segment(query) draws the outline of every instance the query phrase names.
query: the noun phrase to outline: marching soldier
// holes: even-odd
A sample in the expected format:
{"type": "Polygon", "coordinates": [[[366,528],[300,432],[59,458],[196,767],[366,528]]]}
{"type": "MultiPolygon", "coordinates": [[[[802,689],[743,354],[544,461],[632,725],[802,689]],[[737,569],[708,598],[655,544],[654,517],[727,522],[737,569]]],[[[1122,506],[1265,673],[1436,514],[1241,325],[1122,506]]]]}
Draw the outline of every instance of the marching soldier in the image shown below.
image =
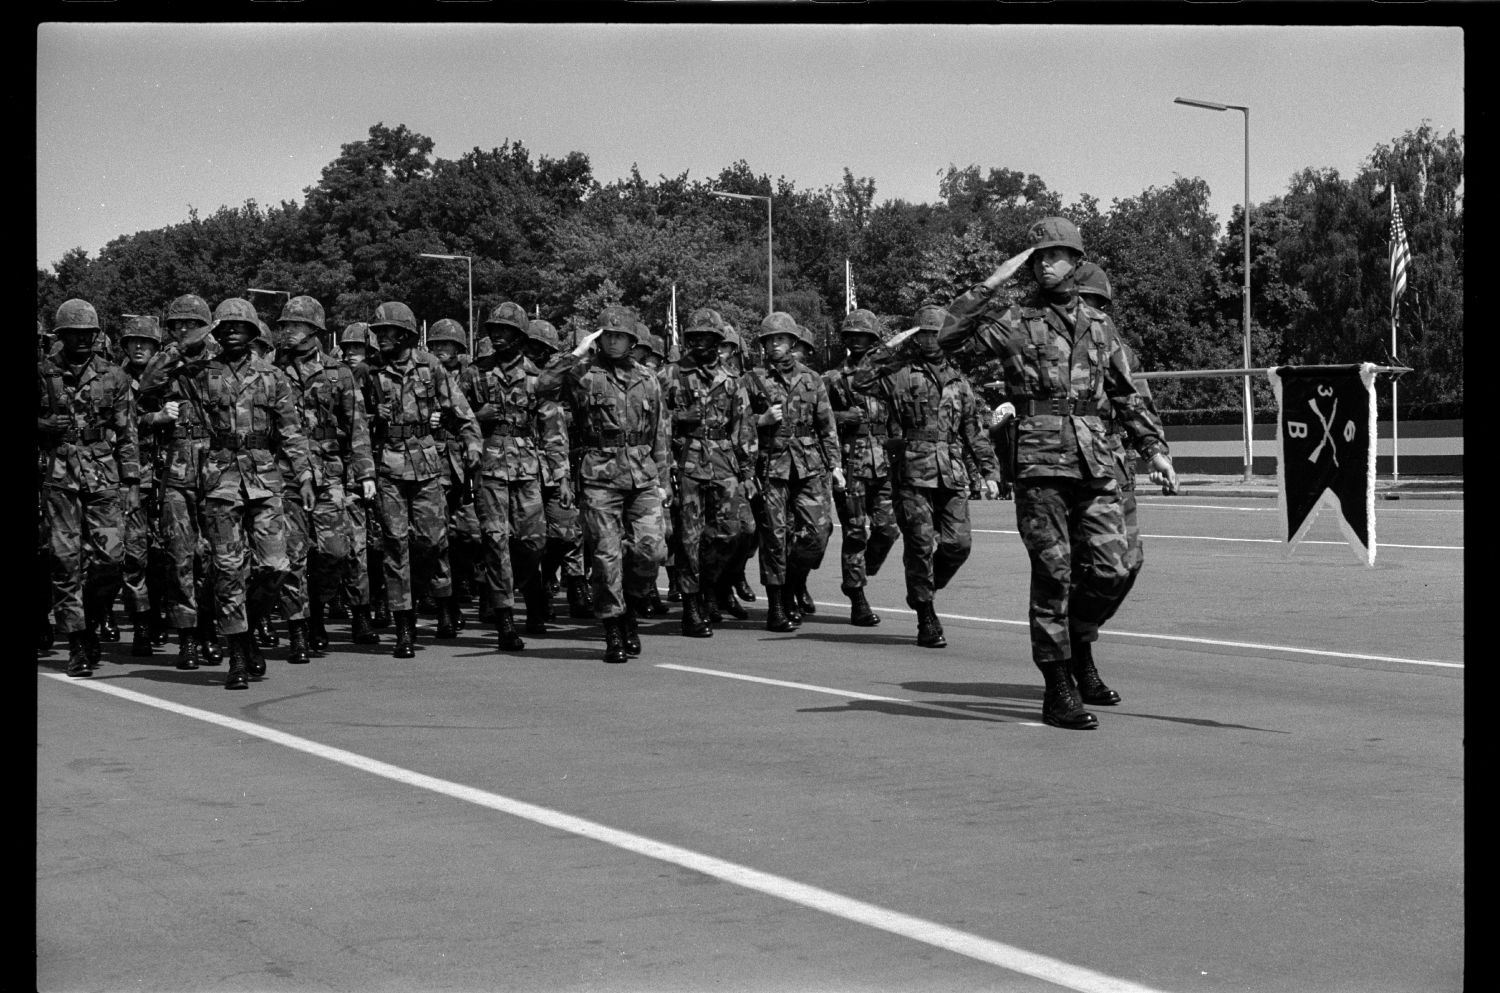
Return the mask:
{"type": "Polygon", "coordinates": [[[374,404],[374,444],[378,450],[376,486],[383,536],[385,586],[388,605],[396,620],[395,658],[415,657],[415,579],[426,578],[438,606],[438,638],[452,638],[456,633],[456,613],[447,550],[446,501],[442,490],[443,458],[432,430],[440,424],[463,438],[465,470],[472,471],[480,459],[481,440],[474,417],[458,385],[431,353],[415,348],[419,332],[411,308],[398,301],[380,304],[370,325],[378,340],[383,362],[368,378],[374,404]]]}
{"type": "MultiPolygon", "coordinates": [[[[142,501],[125,518],[123,573],[123,596],[132,621],[132,657],[151,657],[154,653],[153,647],[162,628],[162,561],[158,538],[160,517],[160,455],[158,428],[170,422],[162,412],[145,412],[137,404],[142,501]]],[[[155,317],[139,316],[129,319],[121,335],[121,343],[126,359],[122,369],[131,379],[132,395],[138,398],[139,381],[148,363],[162,345],[162,331],[155,317]]],[[[196,669],[198,665],[190,660],[181,668],[196,669]]]]}
{"type": "Polygon", "coordinates": [[[967,378],[949,362],[936,341],[947,314],[938,306],[923,306],[915,316],[916,328],[893,337],[885,346],[870,351],[851,378],[852,389],[877,396],[886,405],[893,435],[899,434],[892,469],[895,511],[903,542],[907,605],[917,612],[919,647],[944,648],[947,642],[935,609],[935,592],[945,587],[972,552],[968,505],[970,483],[965,456],[971,458],[985,478],[984,491],[992,496],[998,494],[998,466],[987,435],[980,426],[975,398],[967,378]],[[915,334],[914,350],[899,347],[915,334]]]}
{"type": "MultiPolygon", "coordinates": [[[[345,487],[347,480],[365,500],[372,500],[375,492],[374,473],[364,403],[351,368],[323,349],[322,335],[327,334],[322,304],[308,295],[289,298],[277,322],[276,351],[279,367],[289,382],[308,443],[316,503],[305,511],[295,500],[285,504],[290,572],[280,600],[289,624],[289,663],[307,663],[311,651],[325,652],[330,644],[325,626],[326,605],[337,592],[350,571],[354,543],[345,487]]],[[[290,452],[280,452],[282,473],[292,475],[290,452]]]]}
{"type": "MultiPolygon", "coordinates": [[[[462,439],[440,425],[433,433],[443,457],[444,469],[443,480],[448,509],[449,555],[455,593],[455,605],[471,596],[482,553],[482,540],[473,482],[465,472],[462,439]]],[[[434,323],[427,333],[427,349],[437,357],[450,377],[461,384],[466,366],[462,361],[469,348],[464,326],[456,320],[444,318],[434,323]]],[[[462,613],[455,609],[453,623],[455,630],[463,629],[462,613]]]]}
{"type": "Polygon", "coordinates": [[[39,362],[39,439],[45,455],[43,520],[50,536],[53,606],[57,628],[69,637],[68,676],[87,678],[100,663],[100,650],[96,625],[115,597],[121,583],[125,519],[140,503],[140,476],[136,406],[130,379],[121,369],[93,351],[100,328],[94,306],[81,299],[70,299],[57,308],[54,331],[63,344],[60,352],[39,362]]]}
{"type": "MultiPolygon", "coordinates": [[[[754,476],[735,501],[734,518],[738,523],[739,533],[725,568],[725,576],[729,580],[730,596],[719,596],[709,601],[710,621],[719,610],[730,613],[739,619],[748,619],[748,613],[739,602],[754,603],[757,597],[746,577],[747,562],[757,553],[756,521],[758,517],[759,493],[754,476]]],[[[724,340],[720,345],[720,359],[726,370],[738,378],[747,389],[747,396],[752,396],[749,389],[750,379],[746,372],[743,340],[735,327],[718,316],[716,312],[709,311],[723,331],[724,340]]]]}
{"type": "MultiPolygon", "coordinates": [[[[645,323],[637,321],[636,326],[639,339],[631,354],[637,362],[654,373],[660,385],[665,389],[668,368],[667,345],[662,335],[650,331],[645,323]]],[[[674,506],[677,496],[675,464],[666,481],[662,522],[667,551],[664,567],[675,573],[674,550],[676,543],[674,506]]],[[[670,611],[661,597],[657,584],[657,576],[653,575],[640,602],[636,606],[640,616],[650,617],[663,616],[670,611]]]]}
{"type": "MultiPolygon", "coordinates": [[[[380,638],[375,629],[390,626],[390,614],[384,591],[382,537],[372,488],[364,487],[361,480],[345,476],[346,505],[351,535],[351,549],[345,579],[345,595],[350,606],[351,640],[357,644],[377,644],[380,638]]],[[[378,350],[372,342],[368,324],[355,322],[346,326],[340,337],[340,349],[344,361],[350,368],[365,411],[368,436],[369,414],[373,407],[370,389],[371,358],[378,360],[378,350]]],[[[353,471],[352,460],[347,469],[353,471]]]]}
{"type": "Polygon", "coordinates": [[[521,651],[525,645],[514,625],[514,600],[519,592],[527,605],[527,633],[544,633],[547,592],[541,583],[540,562],[547,538],[542,495],[542,461],[538,436],[539,404],[536,369],[526,357],[524,346],[530,326],[523,307],[507,300],[494,307],[484,325],[484,333],[493,343],[496,361],[487,369],[471,364],[463,380],[464,391],[483,435],[483,455],[479,471],[479,517],[483,543],[484,587],[494,613],[500,650],[521,651]]]}
{"type": "Polygon", "coordinates": [[[599,315],[598,329],[584,338],[570,353],[558,353],[542,372],[536,387],[543,396],[559,395],[576,413],[573,444],[581,453],[582,506],[585,528],[593,558],[593,594],[596,612],[603,622],[606,636],[605,663],[620,663],[641,653],[634,603],[639,601],[666,558],[662,517],[669,458],[660,384],[654,374],[631,359],[630,348],[639,340],[635,317],[628,308],[612,304],[599,315]],[[591,357],[588,353],[596,341],[599,346],[591,357]]]}
{"type": "Polygon", "coordinates": [[[789,593],[803,588],[808,574],[821,561],[832,527],[825,476],[831,473],[835,489],[845,488],[837,432],[823,379],[796,359],[792,349],[799,337],[796,322],[789,314],[777,311],[763,319],[758,337],[767,355],[765,375],[753,370],[748,375],[753,385],[752,405],[758,412],[758,485],[762,503],[758,526],[761,580],[767,591],[767,630],[790,631],[801,623],[801,612],[789,593]]]}
{"type": "Polygon", "coordinates": [[[225,687],[232,690],[248,688],[248,681],[265,676],[265,661],[251,635],[252,619],[268,616],[291,570],[286,550],[284,489],[295,485],[304,511],[311,511],[316,501],[313,468],[287,377],[250,348],[260,326],[253,305],[241,298],[229,298],[216,307],[213,325],[187,334],[179,346],[169,345],[148,369],[141,386],[143,397],[159,396],[174,379],[201,399],[210,432],[206,455],[200,467],[204,523],[214,559],[214,585],[218,611],[230,650],[230,665],[225,687]],[[216,355],[206,347],[211,334],[221,349],[216,355]],[[282,465],[289,467],[292,479],[283,476],[282,465]]]}
{"type": "Polygon", "coordinates": [[[1112,416],[1135,448],[1149,459],[1173,490],[1177,479],[1159,424],[1132,381],[1110,317],[1079,300],[1074,273],[1085,251],[1077,227],[1064,218],[1050,217],[1036,223],[1030,231],[1032,246],[1002,263],[995,272],[954,301],[938,343],[946,352],[962,351],[971,341],[1004,361],[1007,397],[1017,407],[1015,492],[1018,526],[1031,559],[1031,631],[1033,659],[1046,681],[1042,716],[1049,725],[1072,729],[1096,728],[1098,720],[1082,706],[1074,680],[1099,703],[1110,703],[1090,656],[1075,647],[1094,640],[1103,616],[1128,578],[1126,539],[1115,466],[1119,444],[1104,423],[1112,416]],[[1037,287],[1026,299],[1000,307],[990,306],[998,287],[1028,263],[1037,287]]]}
{"type": "Polygon", "coordinates": [[[833,494],[841,528],[841,588],[851,603],[850,624],[869,628],[880,623],[880,618],[871,608],[865,595],[868,577],[877,574],[898,537],[887,448],[889,412],[883,399],[853,391],[851,380],[860,361],[881,339],[880,319],[870,310],[856,309],[845,317],[840,334],[848,354],[844,364],[823,374],[840,437],[846,486],[833,494]]]}
{"type": "Polygon", "coordinates": [[[715,591],[717,603],[733,595],[725,571],[740,530],[735,514],[738,502],[753,477],[756,437],[748,396],[738,377],[723,367],[718,350],[725,337],[718,323],[706,315],[703,323],[690,324],[685,333],[687,352],[680,362],[668,368],[664,402],[671,418],[674,473],[676,481],[673,504],[678,540],[677,575],[683,603],[682,632],[689,637],[707,637],[713,634],[705,591],[715,591]]]}

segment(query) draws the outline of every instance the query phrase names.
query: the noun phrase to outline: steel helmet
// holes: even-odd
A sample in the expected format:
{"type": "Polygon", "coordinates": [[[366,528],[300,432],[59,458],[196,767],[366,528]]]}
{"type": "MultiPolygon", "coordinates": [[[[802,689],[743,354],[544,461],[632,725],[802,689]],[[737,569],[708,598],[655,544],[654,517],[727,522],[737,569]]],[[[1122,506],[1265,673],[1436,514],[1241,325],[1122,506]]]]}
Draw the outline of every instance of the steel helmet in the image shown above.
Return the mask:
{"type": "Polygon", "coordinates": [[[811,349],[817,348],[817,342],[810,328],[799,324],[797,327],[797,335],[799,339],[811,349]]]}
{"type": "Polygon", "coordinates": [[[163,341],[163,333],[160,325],[154,316],[145,315],[131,318],[126,324],[121,334],[121,341],[131,338],[142,338],[150,340],[160,345],[163,341]]]}
{"type": "Polygon", "coordinates": [[[228,298],[220,303],[215,309],[211,331],[215,333],[223,326],[235,323],[245,323],[256,329],[260,333],[268,333],[253,306],[248,300],[241,298],[228,298]]]}
{"type": "Polygon", "coordinates": [[[389,326],[398,328],[415,337],[418,332],[416,320],[411,308],[400,302],[385,302],[378,306],[373,319],[369,324],[372,331],[381,326],[389,326]]]}
{"type": "MultiPolygon", "coordinates": [[[[683,333],[684,341],[689,336],[697,334],[709,334],[715,336],[720,341],[727,340],[726,327],[721,321],[712,321],[706,320],[694,320],[683,333]]],[[[695,312],[694,317],[696,318],[702,315],[715,313],[704,308],[703,310],[695,312]]]]}
{"type": "Polygon", "coordinates": [[[66,301],[58,307],[55,316],[54,331],[74,329],[100,330],[97,313],[93,305],[85,300],[74,298],[66,301]]]}
{"type": "Polygon", "coordinates": [[[1044,218],[1033,224],[1028,233],[1033,251],[1040,251],[1050,247],[1063,247],[1071,249],[1082,255],[1084,250],[1081,234],[1075,224],[1066,218],[1058,216],[1044,218]]]}
{"type": "Polygon", "coordinates": [[[304,295],[290,298],[285,305],[278,319],[278,324],[293,321],[303,322],[311,325],[321,331],[326,331],[324,320],[324,308],[314,297],[304,295]]]}
{"type": "Polygon", "coordinates": [[[926,305],[919,308],[913,318],[917,331],[941,331],[948,316],[946,309],[937,305],[926,305]]]}
{"type": "Polygon", "coordinates": [[[757,336],[757,340],[764,339],[776,334],[785,334],[800,340],[799,326],[788,312],[776,311],[767,316],[761,323],[757,336]]]}
{"type": "Polygon", "coordinates": [[[688,320],[689,328],[701,325],[711,325],[719,328],[725,323],[721,315],[717,310],[706,307],[702,307],[692,310],[688,320]]]}
{"type": "Polygon", "coordinates": [[[1074,281],[1076,289],[1079,293],[1090,293],[1102,297],[1107,301],[1112,301],[1112,290],[1108,277],[1102,268],[1093,262],[1084,262],[1077,267],[1074,272],[1074,281]]]}
{"type": "Polygon", "coordinates": [[[523,307],[513,301],[505,301],[493,307],[485,322],[485,326],[494,325],[500,325],[513,327],[524,334],[528,332],[529,320],[523,307]]]}
{"type": "Polygon", "coordinates": [[[840,328],[840,335],[861,334],[871,335],[879,339],[881,336],[881,321],[872,311],[861,308],[850,312],[844,319],[840,328]]]}
{"type": "Polygon", "coordinates": [[[622,305],[615,304],[607,306],[601,311],[597,323],[597,329],[601,331],[622,333],[631,336],[638,344],[640,340],[639,325],[630,309],[622,305]]]}
{"type": "Polygon", "coordinates": [[[340,338],[340,344],[362,344],[369,348],[372,344],[370,326],[363,322],[354,322],[345,326],[340,338]]]}
{"type": "Polygon", "coordinates": [[[202,298],[193,294],[187,294],[178,297],[169,304],[166,314],[163,320],[167,322],[175,320],[189,320],[196,321],[205,326],[212,323],[212,317],[210,309],[206,301],[202,298]]]}
{"type": "Polygon", "coordinates": [[[737,329],[731,324],[726,323],[722,327],[723,340],[731,344],[739,351],[743,354],[744,348],[743,341],[737,329]]]}
{"type": "Polygon", "coordinates": [[[453,319],[444,318],[438,321],[428,330],[427,339],[429,344],[438,341],[447,341],[452,342],[460,346],[460,351],[467,350],[467,337],[461,323],[453,319]]]}
{"type": "Polygon", "coordinates": [[[560,341],[558,333],[554,325],[547,321],[539,319],[534,319],[529,322],[527,329],[528,337],[532,340],[545,345],[553,352],[560,350],[560,341]]]}
{"type": "Polygon", "coordinates": [[[647,331],[641,343],[647,344],[652,354],[656,355],[658,359],[665,362],[667,357],[666,353],[667,349],[664,337],[660,334],[647,331]]]}

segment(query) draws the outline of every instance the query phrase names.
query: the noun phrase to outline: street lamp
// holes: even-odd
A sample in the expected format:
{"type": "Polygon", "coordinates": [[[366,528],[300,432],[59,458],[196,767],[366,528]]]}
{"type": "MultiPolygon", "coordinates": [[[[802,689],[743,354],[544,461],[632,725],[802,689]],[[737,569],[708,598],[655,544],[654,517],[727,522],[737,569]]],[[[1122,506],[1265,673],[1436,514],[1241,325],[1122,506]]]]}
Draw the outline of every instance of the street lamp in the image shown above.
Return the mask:
{"type": "Polygon", "coordinates": [[[749,201],[763,200],[767,203],[768,238],[768,296],[767,311],[768,315],[774,311],[773,296],[772,219],[772,198],[768,196],[751,195],[726,192],[711,191],[711,195],[718,197],[749,201]]]}
{"type": "Polygon", "coordinates": [[[468,277],[468,315],[469,319],[467,331],[469,350],[473,352],[475,338],[472,282],[472,258],[467,255],[424,253],[419,253],[419,257],[432,259],[449,260],[462,260],[466,262],[468,277]]]}
{"type": "Polygon", "coordinates": [[[1176,97],[1174,103],[1217,111],[1238,110],[1244,112],[1244,210],[1243,225],[1244,255],[1243,347],[1244,383],[1244,481],[1251,481],[1253,464],[1251,386],[1250,374],[1251,362],[1250,237],[1251,226],[1250,211],[1249,180],[1249,112],[1248,106],[1234,105],[1176,97]]]}

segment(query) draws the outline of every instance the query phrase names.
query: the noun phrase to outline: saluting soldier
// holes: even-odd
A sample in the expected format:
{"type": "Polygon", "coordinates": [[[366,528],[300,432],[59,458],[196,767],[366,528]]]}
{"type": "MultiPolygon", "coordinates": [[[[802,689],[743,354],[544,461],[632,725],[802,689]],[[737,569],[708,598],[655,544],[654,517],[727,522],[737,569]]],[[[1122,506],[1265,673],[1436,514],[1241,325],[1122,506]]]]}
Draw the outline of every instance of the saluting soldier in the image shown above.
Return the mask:
{"type": "Polygon", "coordinates": [[[54,331],[63,344],[60,352],[39,362],[39,441],[45,455],[43,518],[50,537],[54,618],[58,629],[69,637],[68,676],[87,677],[99,664],[101,655],[96,627],[114,599],[122,580],[125,516],[140,504],[140,475],[136,405],[129,375],[94,351],[99,325],[95,308],[85,300],[70,299],[57,308],[54,331]]]}
{"type": "Polygon", "coordinates": [[[846,488],[833,494],[841,528],[841,589],[851,602],[850,624],[869,628],[881,622],[869,604],[864,591],[869,577],[877,574],[898,537],[887,448],[890,431],[888,409],[883,399],[855,391],[850,383],[859,362],[882,338],[880,318],[863,307],[848,313],[839,330],[848,356],[840,366],[823,374],[841,443],[846,488]]]}
{"type": "Polygon", "coordinates": [[[935,608],[935,592],[944,588],[971,554],[972,540],[968,507],[970,484],[967,462],[970,458],[985,478],[984,492],[997,496],[999,468],[987,435],[980,425],[975,398],[966,376],[948,361],[936,340],[947,316],[941,307],[923,306],[915,316],[915,328],[892,337],[886,345],[871,350],[851,378],[852,389],[880,397],[888,412],[891,435],[898,435],[892,469],[896,518],[902,535],[907,605],[917,612],[919,647],[944,648],[947,641],[935,608]],[[915,348],[900,347],[915,334],[915,348]]]}
{"type": "Polygon", "coordinates": [[[415,316],[404,302],[381,303],[369,325],[378,339],[383,362],[370,376],[371,395],[375,401],[373,438],[377,451],[377,497],[383,533],[384,571],[387,601],[396,621],[395,658],[415,657],[415,582],[424,578],[438,606],[438,638],[448,638],[457,634],[449,560],[446,502],[442,487],[443,457],[432,431],[440,424],[463,438],[465,470],[471,471],[479,463],[482,441],[472,413],[457,382],[431,353],[416,348],[418,333],[415,316]]]}
{"type": "Polygon", "coordinates": [[[800,625],[802,613],[790,592],[803,589],[809,572],[821,561],[831,530],[830,492],[824,480],[831,473],[835,489],[844,487],[837,432],[823,379],[795,358],[793,347],[798,339],[798,326],[789,313],[777,311],[763,319],[758,337],[766,354],[765,374],[750,370],[752,404],[757,411],[758,443],[757,476],[762,506],[758,523],[761,581],[767,592],[767,630],[789,631],[800,625]]]}
{"type": "Polygon", "coordinates": [[[160,396],[174,379],[201,399],[210,432],[206,454],[200,469],[205,527],[214,559],[214,585],[218,611],[230,650],[230,666],[225,686],[231,690],[248,688],[248,681],[265,676],[265,660],[249,633],[254,619],[268,616],[289,574],[283,494],[288,485],[295,486],[304,511],[315,506],[314,472],[292,392],[285,375],[250,349],[260,327],[253,305],[241,298],[229,298],[216,307],[213,325],[187,334],[182,343],[164,349],[161,363],[152,362],[140,387],[144,396],[160,396]],[[221,349],[216,355],[206,347],[211,334],[221,349]],[[283,476],[282,465],[288,466],[292,479],[283,476]]]}
{"type": "MultiPolygon", "coordinates": [[[[275,340],[278,365],[287,378],[308,440],[316,503],[306,511],[295,500],[285,504],[290,573],[281,595],[282,610],[289,622],[289,663],[306,663],[311,651],[324,652],[330,647],[325,625],[326,607],[348,575],[354,550],[353,527],[347,511],[346,481],[367,501],[375,497],[374,471],[364,402],[350,367],[323,348],[323,336],[327,334],[322,305],[311,296],[289,298],[278,319],[275,340]]],[[[292,471],[287,451],[280,454],[284,474],[292,471]]]]}
{"type": "Polygon", "coordinates": [[[957,353],[972,343],[1003,360],[1007,397],[1016,407],[1015,491],[1018,527],[1031,559],[1031,634],[1033,659],[1045,681],[1043,721],[1070,730],[1096,728],[1098,719],[1082,706],[1075,679],[1103,704],[1113,702],[1101,694],[1091,657],[1076,648],[1097,638],[1098,626],[1129,576],[1126,535],[1115,468],[1119,443],[1104,422],[1113,417],[1131,443],[1175,490],[1176,476],[1158,421],[1133,383],[1114,324],[1108,316],[1079,299],[1074,273],[1085,252],[1077,226],[1063,217],[1050,217],[1037,222],[1030,231],[1032,244],[949,305],[949,321],[937,339],[944,350],[957,353]],[[1024,300],[991,306],[997,289],[1028,263],[1037,286],[1024,300]]]}
{"type": "Polygon", "coordinates": [[[604,662],[621,663],[642,652],[634,609],[666,559],[662,514],[670,461],[660,384],[653,372],[635,362],[629,352],[638,339],[637,320],[629,308],[611,304],[600,313],[596,328],[570,352],[557,354],[542,372],[536,387],[542,396],[560,395],[575,411],[574,447],[580,452],[581,500],[586,534],[593,559],[592,589],[596,613],[603,620],[606,640],[604,662]]]}

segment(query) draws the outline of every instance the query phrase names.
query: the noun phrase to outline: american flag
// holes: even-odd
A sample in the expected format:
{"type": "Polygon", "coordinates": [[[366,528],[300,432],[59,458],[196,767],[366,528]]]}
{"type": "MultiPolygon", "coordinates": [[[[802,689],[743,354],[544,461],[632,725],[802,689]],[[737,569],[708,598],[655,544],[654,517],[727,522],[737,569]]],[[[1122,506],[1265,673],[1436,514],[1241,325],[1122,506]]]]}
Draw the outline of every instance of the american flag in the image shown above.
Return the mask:
{"type": "Polygon", "coordinates": [[[1389,264],[1391,293],[1390,303],[1391,313],[1395,315],[1398,300],[1405,291],[1407,271],[1411,263],[1411,255],[1393,185],[1391,191],[1391,223],[1389,264]]]}

